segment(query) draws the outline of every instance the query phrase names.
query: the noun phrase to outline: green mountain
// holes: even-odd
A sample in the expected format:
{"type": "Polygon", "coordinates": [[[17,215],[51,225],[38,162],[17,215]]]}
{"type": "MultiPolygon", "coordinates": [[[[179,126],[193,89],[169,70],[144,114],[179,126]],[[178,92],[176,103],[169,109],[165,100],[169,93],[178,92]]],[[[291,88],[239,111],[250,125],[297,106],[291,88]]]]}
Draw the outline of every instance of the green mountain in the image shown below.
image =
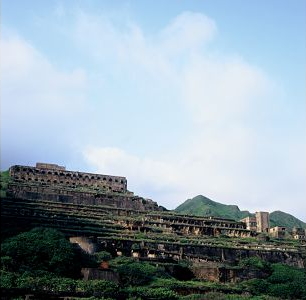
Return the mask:
{"type": "Polygon", "coordinates": [[[175,211],[179,213],[187,214],[199,216],[212,216],[237,220],[239,220],[252,214],[248,211],[241,211],[237,205],[227,205],[216,202],[208,198],[201,195],[195,197],[187,200],[176,208],[175,211]]]}
{"type": "Polygon", "coordinates": [[[297,227],[306,228],[306,223],[302,221],[287,213],[280,211],[275,211],[270,214],[270,223],[271,227],[276,226],[283,226],[289,228],[297,227]]]}
{"type": "MultiPolygon", "coordinates": [[[[175,211],[182,214],[187,214],[201,216],[213,216],[217,217],[233,219],[237,221],[245,217],[255,215],[247,211],[241,211],[237,205],[227,205],[220,203],[214,201],[208,198],[201,195],[195,197],[187,200],[176,208],[175,211]]],[[[305,223],[291,215],[281,211],[276,211],[271,213],[270,214],[270,223],[271,227],[278,226],[283,226],[288,228],[299,227],[306,228],[306,223],[305,223]]]]}

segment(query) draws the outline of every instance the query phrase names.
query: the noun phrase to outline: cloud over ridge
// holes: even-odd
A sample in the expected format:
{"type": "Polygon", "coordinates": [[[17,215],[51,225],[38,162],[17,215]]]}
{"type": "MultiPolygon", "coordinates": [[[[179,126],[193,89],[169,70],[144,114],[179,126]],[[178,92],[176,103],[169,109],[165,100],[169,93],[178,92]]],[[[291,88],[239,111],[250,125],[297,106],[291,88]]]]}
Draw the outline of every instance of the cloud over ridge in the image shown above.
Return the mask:
{"type": "MultiPolygon", "coordinates": [[[[277,83],[260,67],[250,63],[238,53],[231,54],[214,51],[215,39],[223,34],[216,21],[202,13],[186,11],[178,15],[157,31],[149,32],[128,17],[120,19],[106,13],[89,13],[79,9],[72,13],[64,36],[76,49],[82,63],[69,70],[61,70],[35,46],[19,36],[10,36],[3,39],[3,52],[8,58],[2,68],[5,79],[5,88],[3,92],[4,132],[3,141],[8,145],[5,154],[10,151],[9,146],[24,147],[24,138],[19,141],[11,136],[24,136],[30,131],[34,134],[30,137],[31,143],[39,143],[43,131],[44,148],[60,153],[69,160],[70,152],[74,150],[82,161],[91,171],[126,176],[131,190],[138,194],[153,199],[168,208],[173,208],[185,200],[198,194],[203,194],[217,201],[234,204],[239,203],[243,210],[278,209],[290,211],[288,200],[292,195],[301,202],[306,192],[301,180],[306,177],[301,165],[305,160],[300,141],[294,137],[282,137],[283,124],[290,119],[286,113],[286,106],[282,102],[277,83]],[[7,135],[11,118],[19,118],[20,122],[7,135]],[[289,187],[279,194],[279,189],[287,183],[292,186],[293,192],[289,187]],[[270,125],[276,120],[280,127],[269,131],[270,125]]],[[[63,7],[56,15],[68,17],[63,7]]],[[[39,157],[56,159],[57,155],[47,154],[39,157]]]]}

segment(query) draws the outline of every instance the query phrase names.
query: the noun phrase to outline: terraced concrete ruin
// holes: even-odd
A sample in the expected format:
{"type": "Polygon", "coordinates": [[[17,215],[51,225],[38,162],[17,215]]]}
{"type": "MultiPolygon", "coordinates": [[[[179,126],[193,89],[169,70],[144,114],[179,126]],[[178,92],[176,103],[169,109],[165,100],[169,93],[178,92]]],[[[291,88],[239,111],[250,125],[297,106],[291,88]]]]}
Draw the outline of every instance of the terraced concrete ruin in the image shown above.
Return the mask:
{"type": "Polygon", "coordinates": [[[14,166],[9,169],[10,178],[6,197],[1,199],[1,213],[2,233],[4,237],[10,232],[19,232],[39,226],[51,227],[61,230],[73,241],[87,241],[90,249],[108,250],[114,255],[124,255],[142,259],[161,261],[185,259],[198,264],[225,264],[235,265],[240,259],[255,256],[271,262],[281,262],[294,266],[305,267],[305,252],[304,248],[279,244],[277,245],[259,242],[253,237],[257,232],[247,229],[246,223],[227,219],[208,217],[200,217],[176,214],[161,207],[154,201],[137,196],[128,190],[126,177],[68,171],[62,166],[38,163],[36,167],[24,166],[14,166]]]}
{"type": "Polygon", "coordinates": [[[67,203],[98,205],[106,205],[121,208],[125,208],[143,211],[144,210],[159,210],[157,203],[151,200],[136,196],[127,190],[127,181],[125,177],[96,174],[73,171],[67,171],[64,167],[53,164],[37,163],[36,167],[26,166],[13,166],[9,169],[9,173],[12,180],[9,184],[8,189],[8,195],[16,198],[29,199],[37,199],[67,203]]]}

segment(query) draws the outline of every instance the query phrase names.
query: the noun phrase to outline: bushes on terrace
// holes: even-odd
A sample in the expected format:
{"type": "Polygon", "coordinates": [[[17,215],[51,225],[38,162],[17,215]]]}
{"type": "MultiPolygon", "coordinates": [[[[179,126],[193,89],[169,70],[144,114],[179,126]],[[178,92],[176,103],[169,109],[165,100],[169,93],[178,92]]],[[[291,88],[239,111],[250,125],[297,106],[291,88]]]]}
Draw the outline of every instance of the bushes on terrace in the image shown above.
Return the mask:
{"type": "Polygon", "coordinates": [[[253,268],[267,272],[271,272],[271,264],[265,261],[264,261],[257,257],[251,257],[249,258],[243,259],[239,262],[239,266],[242,267],[247,268],[245,267],[252,268],[253,268]]]}
{"type": "Polygon", "coordinates": [[[103,261],[108,261],[112,259],[112,255],[109,252],[105,251],[101,251],[94,254],[95,259],[97,262],[98,263],[99,263],[103,261]]]}
{"type": "Polygon", "coordinates": [[[16,279],[16,287],[18,288],[41,292],[48,291],[55,292],[75,292],[76,280],[70,279],[71,278],[56,277],[52,274],[48,274],[40,276],[31,275],[26,272],[23,275],[16,279]]]}
{"type": "Polygon", "coordinates": [[[119,286],[113,282],[109,281],[101,280],[91,280],[87,281],[79,280],[77,282],[76,291],[82,293],[86,295],[92,295],[96,297],[104,297],[115,298],[118,296],[119,292],[119,286]]]}
{"type": "MultiPolygon", "coordinates": [[[[56,230],[47,228],[35,228],[30,231],[19,234],[4,241],[1,245],[1,270],[15,272],[21,274],[25,272],[35,272],[39,271],[48,272],[61,276],[70,276],[74,277],[79,276],[81,266],[84,266],[84,258],[82,254],[76,252],[73,245],[66,239],[62,233],[56,230]]],[[[89,260],[85,263],[90,263],[89,260]]]]}
{"type": "Polygon", "coordinates": [[[65,238],[61,233],[52,229],[36,228],[28,232],[22,233],[7,240],[1,244],[1,256],[5,258],[1,260],[2,267],[12,271],[41,270],[52,272],[59,275],[67,275],[74,265],[74,254],[72,245],[65,238]]]}
{"type": "Polygon", "coordinates": [[[249,280],[240,284],[240,286],[243,286],[254,295],[260,295],[264,294],[268,295],[282,299],[306,299],[306,275],[305,270],[299,269],[294,268],[286,265],[280,264],[272,264],[271,267],[272,272],[270,276],[265,279],[255,279],[249,280]]]}
{"type": "Polygon", "coordinates": [[[156,300],[162,300],[160,299],[167,300],[175,300],[179,299],[179,296],[173,291],[167,288],[157,287],[159,288],[138,287],[132,287],[125,289],[126,298],[132,299],[143,300],[141,299],[156,300]]]}
{"type": "Polygon", "coordinates": [[[154,275],[158,273],[158,269],[148,263],[133,262],[128,264],[124,265],[117,266],[117,270],[120,276],[122,283],[126,286],[130,286],[130,285],[134,286],[144,285],[148,283],[153,279],[154,275]]]}

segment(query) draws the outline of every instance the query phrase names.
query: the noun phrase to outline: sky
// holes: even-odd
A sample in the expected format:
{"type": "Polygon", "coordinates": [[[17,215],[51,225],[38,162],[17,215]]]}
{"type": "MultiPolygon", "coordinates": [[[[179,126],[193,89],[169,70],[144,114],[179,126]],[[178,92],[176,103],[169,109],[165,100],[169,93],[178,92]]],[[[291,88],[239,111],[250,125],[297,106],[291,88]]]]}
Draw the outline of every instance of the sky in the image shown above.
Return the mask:
{"type": "Polygon", "coordinates": [[[1,0],[1,171],[17,164],[34,166],[36,162],[48,162],[66,166],[70,170],[125,176],[128,181],[128,189],[141,196],[152,199],[168,209],[173,209],[188,199],[200,194],[220,203],[238,205],[241,210],[268,211],[283,210],[306,222],[306,0],[259,0],[255,1],[233,0],[174,0],[162,1],[48,0],[1,0]]]}

